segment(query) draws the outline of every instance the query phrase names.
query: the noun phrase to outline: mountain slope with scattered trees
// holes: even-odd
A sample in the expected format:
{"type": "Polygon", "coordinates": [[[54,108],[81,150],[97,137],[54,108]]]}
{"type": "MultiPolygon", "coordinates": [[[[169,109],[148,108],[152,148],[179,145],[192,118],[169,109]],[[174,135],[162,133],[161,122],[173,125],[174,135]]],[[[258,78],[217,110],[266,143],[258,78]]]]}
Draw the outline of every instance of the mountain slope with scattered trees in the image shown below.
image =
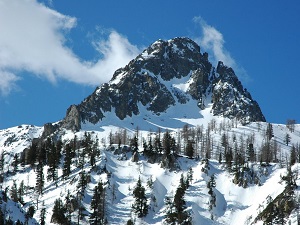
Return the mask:
{"type": "MultiPolygon", "coordinates": [[[[115,127],[105,127],[103,131],[83,131],[75,132],[63,130],[47,138],[33,138],[23,151],[15,152],[12,148],[9,154],[2,154],[1,163],[2,196],[1,203],[3,220],[32,224],[150,224],[164,223],[169,224],[238,224],[283,223],[291,222],[297,224],[299,201],[299,153],[300,127],[296,123],[292,130],[286,125],[262,123],[252,123],[246,126],[236,126],[227,119],[211,120],[207,126],[186,126],[176,131],[165,130],[149,131],[140,130],[130,131],[115,127]],[[284,140],[287,133],[291,137],[288,143],[284,140]]],[[[8,145],[7,141],[14,133],[19,134],[34,128],[36,134],[41,134],[43,129],[38,127],[21,126],[9,129],[15,132],[1,132],[1,146],[20,146],[23,134],[14,136],[15,140],[8,145]]]]}
{"type": "Polygon", "coordinates": [[[300,125],[290,118],[286,125],[267,123],[258,104],[243,86],[233,70],[221,62],[215,67],[209,62],[207,53],[201,53],[200,48],[195,42],[187,38],[175,38],[167,41],[157,40],[126,66],[116,71],[110,81],[96,88],[94,92],[79,104],[70,106],[63,120],[53,123],[48,123],[41,127],[22,125],[0,131],[0,224],[39,224],[43,225],[58,224],[66,225],[105,224],[229,224],[233,225],[248,224],[299,224],[299,197],[300,125]]]}

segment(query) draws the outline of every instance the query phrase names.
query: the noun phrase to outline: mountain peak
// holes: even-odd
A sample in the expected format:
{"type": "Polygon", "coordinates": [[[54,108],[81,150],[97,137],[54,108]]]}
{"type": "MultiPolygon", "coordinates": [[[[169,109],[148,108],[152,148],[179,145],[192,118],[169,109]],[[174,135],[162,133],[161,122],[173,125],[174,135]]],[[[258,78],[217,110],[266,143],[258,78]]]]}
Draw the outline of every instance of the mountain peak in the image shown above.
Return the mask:
{"type": "MultiPolygon", "coordinates": [[[[200,53],[200,47],[192,40],[188,38],[184,37],[177,37],[166,41],[161,39],[155,42],[146,49],[143,53],[147,53],[153,55],[157,55],[157,53],[166,53],[173,54],[171,53],[177,54],[183,57],[191,56],[190,55],[191,53],[198,54],[200,53]]],[[[164,55],[167,56],[169,55],[164,55]]]]}
{"type": "Polygon", "coordinates": [[[62,126],[69,129],[80,129],[82,123],[100,123],[106,118],[108,114],[114,114],[120,121],[137,115],[142,116],[141,111],[149,112],[152,115],[158,117],[163,114],[170,118],[175,116],[167,114],[171,111],[175,112],[184,109],[185,113],[180,114],[187,118],[196,117],[202,118],[201,111],[207,107],[212,103],[211,113],[216,116],[222,116],[230,118],[235,118],[244,123],[248,123],[254,121],[266,121],[257,103],[253,101],[250,94],[245,90],[232,69],[219,62],[216,70],[208,60],[208,53],[201,54],[199,45],[191,39],[183,37],[177,37],[166,41],[160,39],[152,44],[134,59],[130,61],[128,65],[115,71],[111,80],[97,88],[94,93],[89,96],[79,105],[70,107],[67,112],[66,118],[62,121],[62,126]]]}

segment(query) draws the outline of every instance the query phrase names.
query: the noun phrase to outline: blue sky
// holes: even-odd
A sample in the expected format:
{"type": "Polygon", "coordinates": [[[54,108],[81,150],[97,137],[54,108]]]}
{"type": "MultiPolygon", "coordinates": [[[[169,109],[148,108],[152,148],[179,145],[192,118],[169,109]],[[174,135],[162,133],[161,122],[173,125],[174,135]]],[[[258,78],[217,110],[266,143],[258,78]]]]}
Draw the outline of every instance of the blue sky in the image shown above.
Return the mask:
{"type": "Polygon", "coordinates": [[[300,4],[298,0],[285,1],[231,1],[167,0],[163,1],[157,0],[105,1],[91,0],[87,1],[79,0],[0,0],[0,129],[25,124],[42,125],[47,122],[54,122],[63,118],[69,105],[79,103],[93,91],[97,85],[109,81],[114,71],[136,56],[142,49],[158,39],[168,39],[180,36],[190,37],[199,43],[202,52],[208,51],[212,62],[221,60],[234,69],[244,85],[258,102],[267,120],[274,123],[285,123],[287,119],[294,119],[300,123],[299,73],[300,33],[300,4]]]}

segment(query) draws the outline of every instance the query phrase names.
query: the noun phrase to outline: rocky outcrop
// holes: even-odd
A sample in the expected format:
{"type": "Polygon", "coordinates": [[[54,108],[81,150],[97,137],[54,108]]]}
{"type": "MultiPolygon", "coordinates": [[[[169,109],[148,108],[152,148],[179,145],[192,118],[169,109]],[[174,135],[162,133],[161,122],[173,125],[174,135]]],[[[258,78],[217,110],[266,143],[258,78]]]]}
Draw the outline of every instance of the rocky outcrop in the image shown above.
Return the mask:
{"type": "Polygon", "coordinates": [[[79,130],[81,127],[81,118],[80,113],[78,109],[78,106],[74,105],[71,105],[68,109],[66,115],[66,116],[62,123],[62,127],[68,129],[75,130],[79,130]]]}
{"type": "Polygon", "coordinates": [[[213,91],[212,93],[213,109],[212,113],[215,115],[221,115],[230,119],[236,118],[244,124],[254,121],[266,121],[257,102],[253,100],[249,92],[244,88],[232,69],[226,66],[221,62],[219,62],[217,68],[215,77],[213,81],[213,91]]]}

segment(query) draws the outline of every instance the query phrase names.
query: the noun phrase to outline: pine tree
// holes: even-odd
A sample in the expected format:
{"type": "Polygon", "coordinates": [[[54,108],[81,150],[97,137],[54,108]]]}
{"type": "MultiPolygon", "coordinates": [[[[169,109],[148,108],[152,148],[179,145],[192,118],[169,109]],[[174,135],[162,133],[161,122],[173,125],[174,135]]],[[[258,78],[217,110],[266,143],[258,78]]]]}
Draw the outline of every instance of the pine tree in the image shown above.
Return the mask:
{"type": "Polygon", "coordinates": [[[46,143],[48,152],[47,153],[48,165],[49,167],[47,173],[47,179],[48,181],[52,181],[56,183],[56,182],[58,178],[58,173],[57,169],[60,157],[59,159],[58,156],[58,151],[54,144],[52,142],[50,138],[48,138],[46,143]]]}
{"type": "Polygon", "coordinates": [[[137,151],[138,149],[138,138],[136,134],[131,140],[130,147],[131,147],[133,151],[137,151]]]}
{"type": "Polygon", "coordinates": [[[295,164],[297,160],[297,155],[295,146],[293,146],[291,147],[290,160],[290,164],[291,166],[295,164]]]}
{"type": "Polygon", "coordinates": [[[135,199],[135,201],[133,205],[132,206],[133,210],[138,216],[139,217],[143,217],[147,215],[148,213],[148,209],[147,200],[145,192],[145,188],[142,185],[140,177],[139,178],[137,182],[136,186],[133,191],[133,195],[135,199]]]}
{"type": "Polygon", "coordinates": [[[187,179],[190,185],[192,183],[193,177],[193,172],[194,174],[192,167],[190,167],[188,171],[187,178],[187,179]]]}
{"type": "Polygon", "coordinates": [[[25,162],[26,164],[30,164],[33,168],[37,157],[36,153],[38,152],[37,144],[36,143],[32,143],[32,144],[28,150],[27,152],[26,150],[25,158],[25,162]]]}
{"type": "Polygon", "coordinates": [[[66,178],[68,177],[71,171],[70,166],[71,168],[71,150],[72,150],[70,145],[68,143],[65,147],[65,155],[64,160],[63,173],[63,177],[66,178]]]}
{"type": "Polygon", "coordinates": [[[38,195],[42,195],[43,194],[44,182],[43,166],[40,162],[37,166],[36,173],[36,190],[38,194],[38,195]]]}
{"type": "Polygon", "coordinates": [[[210,195],[209,206],[209,210],[211,213],[211,219],[213,220],[214,218],[212,210],[213,210],[213,207],[216,207],[216,196],[213,190],[213,188],[217,187],[216,186],[216,183],[214,174],[212,174],[212,177],[211,175],[210,179],[207,184],[207,188],[209,189],[208,194],[210,195]]]}
{"type": "Polygon", "coordinates": [[[230,147],[229,149],[225,154],[225,158],[226,164],[229,170],[231,170],[232,166],[233,155],[232,150],[230,147]]]}
{"type": "Polygon", "coordinates": [[[16,173],[18,169],[19,159],[17,152],[14,156],[13,167],[13,171],[16,173]]]}
{"type": "Polygon", "coordinates": [[[22,205],[24,202],[23,197],[25,193],[25,190],[24,181],[22,180],[18,189],[18,200],[22,205]]]}
{"type": "Polygon", "coordinates": [[[163,140],[163,147],[165,155],[169,155],[171,152],[172,142],[172,138],[168,130],[164,133],[163,140]]]}
{"type": "Polygon", "coordinates": [[[59,198],[55,200],[54,206],[52,211],[53,213],[51,219],[51,223],[55,223],[63,225],[67,224],[67,219],[65,215],[66,211],[66,209],[61,199],[59,198]]]}
{"type": "Polygon", "coordinates": [[[40,214],[40,225],[45,225],[46,213],[46,209],[44,204],[44,200],[43,202],[40,214]]]}
{"type": "Polygon", "coordinates": [[[167,210],[166,218],[166,222],[173,225],[178,224],[191,225],[191,218],[189,214],[186,210],[186,203],[184,197],[186,189],[184,179],[181,179],[180,183],[178,187],[174,196],[173,203],[169,200],[166,201],[168,212],[167,210]]]}
{"type": "Polygon", "coordinates": [[[83,212],[85,209],[82,203],[83,198],[84,198],[86,186],[87,186],[87,177],[84,170],[82,170],[79,175],[80,175],[79,181],[77,185],[78,192],[77,193],[78,208],[78,223],[79,225],[79,220],[83,218],[83,212]]]}
{"type": "Polygon", "coordinates": [[[218,161],[220,165],[222,162],[222,153],[220,151],[218,161]]]}
{"type": "Polygon", "coordinates": [[[251,142],[248,146],[247,151],[247,160],[251,162],[254,162],[255,160],[255,153],[254,148],[252,143],[251,142]]]}
{"type": "Polygon", "coordinates": [[[4,151],[2,151],[0,157],[0,173],[2,174],[4,171],[4,151]]]}
{"type": "Polygon", "coordinates": [[[83,194],[86,188],[87,184],[87,175],[86,175],[84,170],[82,170],[79,174],[80,176],[79,181],[77,187],[79,191],[83,194]]]}
{"type": "Polygon", "coordinates": [[[166,212],[165,219],[166,223],[172,225],[176,225],[177,218],[177,214],[174,208],[173,202],[170,197],[166,197],[165,199],[165,203],[167,211],[166,212]]]}
{"type": "Polygon", "coordinates": [[[104,224],[105,220],[105,208],[104,210],[105,202],[105,189],[104,189],[102,181],[100,181],[96,187],[95,187],[93,196],[91,202],[90,209],[91,207],[92,212],[89,219],[91,225],[100,225],[104,224]]]}
{"type": "Polygon", "coordinates": [[[285,138],[285,142],[287,146],[288,146],[291,140],[291,136],[287,133],[286,132],[285,138]]]}
{"type": "Polygon", "coordinates": [[[158,132],[155,137],[154,140],[154,149],[156,153],[160,153],[162,152],[162,148],[161,135],[161,131],[159,127],[158,132]]]}
{"type": "Polygon", "coordinates": [[[100,153],[98,149],[98,139],[96,139],[96,141],[92,143],[92,146],[91,151],[89,156],[90,158],[90,165],[93,167],[94,166],[96,162],[96,158],[100,155],[100,153]]]}
{"type": "Polygon", "coordinates": [[[46,145],[45,143],[41,145],[42,146],[38,148],[37,159],[38,162],[44,164],[42,165],[46,165],[47,161],[47,154],[46,149],[46,145]]]}
{"type": "Polygon", "coordinates": [[[13,184],[10,190],[10,194],[11,198],[14,202],[18,202],[18,191],[16,182],[14,179],[13,184]]]}
{"type": "Polygon", "coordinates": [[[194,149],[192,141],[188,141],[187,146],[186,144],[185,152],[186,156],[189,156],[187,157],[192,158],[194,155],[194,149]]]}
{"type": "Polygon", "coordinates": [[[271,123],[269,123],[267,124],[266,135],[268,140],[269,140],[273,139],[271,138],[274,137],[273,128],[271,123]]]}
{"type": "Polygon", "coordinates": [[[79,160],[78,165],[79,169],[83,170],[85,163],[85,152],[83,149],[79,154],[79,160]]]}
{"type": "Polygon", "coordinates": [[[35,212],[35,208],[32,204],[28,209],[26,213],[27,218],[33,218],[33,216],[35,212]]]}

